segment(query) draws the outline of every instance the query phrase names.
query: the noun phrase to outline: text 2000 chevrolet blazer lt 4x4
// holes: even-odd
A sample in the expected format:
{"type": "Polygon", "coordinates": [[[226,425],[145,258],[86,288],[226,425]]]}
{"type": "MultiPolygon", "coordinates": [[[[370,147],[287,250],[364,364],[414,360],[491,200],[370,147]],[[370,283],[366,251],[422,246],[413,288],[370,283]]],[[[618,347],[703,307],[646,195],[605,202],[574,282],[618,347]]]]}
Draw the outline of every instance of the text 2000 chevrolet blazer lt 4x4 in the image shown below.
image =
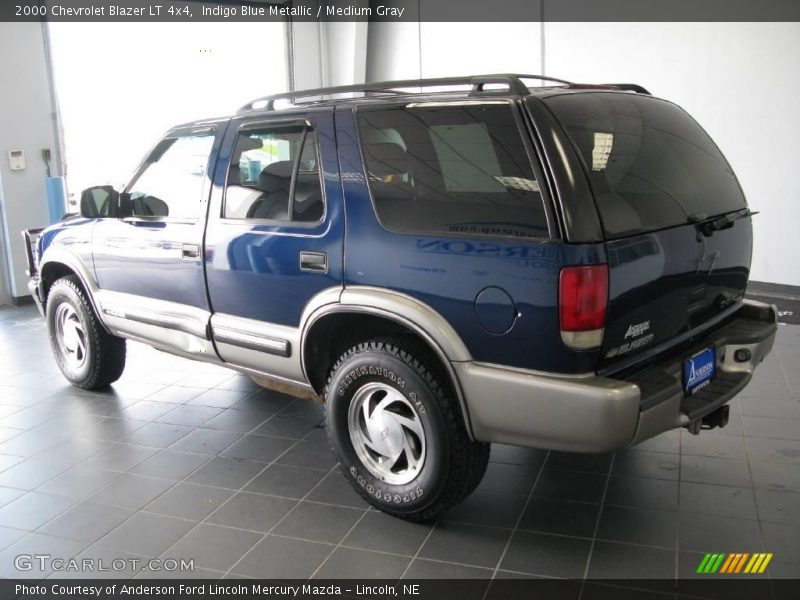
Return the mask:
{"type": "Polygon", "coordinates": [[[232,116],[174,127],[152,150],[123,191],[98,186],[82,193],[80,213],[42,231],[28,230],[32,292],[46,316],[55,357],[67,380],[89,390],[109,385],[123,374],[126,337],[189,358],[225,365],[254,377],[260,384],[325,403],[330,444],[352,486],[374,506],[405,519],[428,519],[467,496],[483,477],[492,442],[580,452],[604,452],[628,446],[678,426],[692,430],[725,425],[730,402],[771,349],[776,329],[775,308],[743,300],[752,252],[752,218],[737,179],[713,141],[685,111],[635,85],[578,85],[552,79],[546,87],[527,88],[524,75],[491,76],[395,82],[284,94],[254,101],[232,116]]]}

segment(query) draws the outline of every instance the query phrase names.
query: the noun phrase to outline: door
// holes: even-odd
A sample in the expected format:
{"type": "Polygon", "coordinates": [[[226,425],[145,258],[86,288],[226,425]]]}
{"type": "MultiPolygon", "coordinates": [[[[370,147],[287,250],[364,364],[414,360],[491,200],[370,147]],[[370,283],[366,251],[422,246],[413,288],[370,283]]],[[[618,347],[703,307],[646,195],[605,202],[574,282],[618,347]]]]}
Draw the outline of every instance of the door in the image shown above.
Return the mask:
{"type": "Polygon", "coordinates": [[[343,230],[341,196],[331,109],[322,109],[298,115],[234,119],[228,129],[218,164],[206,237],[207,276],[210,300],[213,311],[212,326],[215,342],[221,358],[230,363],[296,381],[302,381],[299,353],[301,315],[314,300],[324,294],[338,294],[342,284],[342,254],[343,230]]]}
{"type": "Polygon", "coordinates": [[[98,219],[93,236],[93,259],[103,312],[122,330],[144,338],[160,337],[159,328],[168,328],[205,339],[209,315],[202,258],[202,241],[210,182],[208,172],[215,139],[214,128],[172,130],[151,152],[120,196],[115,218],[98,219]]]}

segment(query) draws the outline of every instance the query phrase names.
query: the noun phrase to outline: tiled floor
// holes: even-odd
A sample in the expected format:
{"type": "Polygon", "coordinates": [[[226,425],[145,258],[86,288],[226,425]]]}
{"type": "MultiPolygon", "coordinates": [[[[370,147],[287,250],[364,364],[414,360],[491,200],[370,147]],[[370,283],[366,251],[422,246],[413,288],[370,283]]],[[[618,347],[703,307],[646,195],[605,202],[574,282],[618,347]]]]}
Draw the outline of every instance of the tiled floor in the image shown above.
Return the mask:
{"type": "MultiPolygon", "coordinates": [[[[435,524],[413,525],[370,510],[341,477],[328,450],[318,406],[258,389],[247,378],[226,370],[175,358],[130,342],[127,373],[109,392],[85,393],[66,385],[50,356],[45,327],[33,308],[0,310],[0,577],[65,576],[39,567],[23,573],[15,569],[13,558],[23,553],[50,553],[54,556],[103,559],[163,557],[194,560],[195,570],[165,574],[174,577],[503,577],[524,574],[541,576],[663,579],[690,577],[705,552],[774,552],[768,572],[774,578],[800,575],[800,326],[781,325],[775,349],[744,393],[733,402],[730,426],[696,436],[676,430],[616,455],[587,456],[495,446],[487,475],[476,493],[435,524]]],[[[156,576],[164,574],[127,568],[115,576],[156,576]]]]}

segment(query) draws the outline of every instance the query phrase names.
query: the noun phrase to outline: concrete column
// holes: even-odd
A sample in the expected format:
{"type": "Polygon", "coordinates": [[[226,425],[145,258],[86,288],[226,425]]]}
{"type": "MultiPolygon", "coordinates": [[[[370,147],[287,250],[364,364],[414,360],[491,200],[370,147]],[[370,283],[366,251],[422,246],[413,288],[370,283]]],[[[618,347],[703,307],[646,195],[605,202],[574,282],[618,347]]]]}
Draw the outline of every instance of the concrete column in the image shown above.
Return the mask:
{"type": "Polygon", "coordinates": [[[27,295],[26,250],[20,233],[22,229],[45,226],[49,219],[45,188],[46,167],[42,155],[43,148],[51,151],[51,175],[62,175],[51,73],[46,47],[45,25],[40,23],[0,23],[0,55],[6,58],[0,62],[0,127],[0,220],[3,230],[1,255],[4,273],[0,272],[0,279],[10,282],[8,293],[16,299],[27,295]],[[24,170],[11,170],[8,154],[11,149],[24,151],[26,165],[24,170]]]}

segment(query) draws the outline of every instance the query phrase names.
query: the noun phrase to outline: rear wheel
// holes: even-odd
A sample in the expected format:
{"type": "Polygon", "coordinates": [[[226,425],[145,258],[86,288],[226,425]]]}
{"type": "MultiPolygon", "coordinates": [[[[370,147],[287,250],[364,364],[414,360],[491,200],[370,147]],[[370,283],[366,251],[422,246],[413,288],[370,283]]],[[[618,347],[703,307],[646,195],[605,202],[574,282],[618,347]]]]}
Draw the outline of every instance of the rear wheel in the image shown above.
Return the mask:
{"type": "Polygon", "coordinates": [[[393,515],[410,520],[428,520],[465,498],[480,482],[488,462],[490,445],[469,440],[459,406],[446,376],[425,347],[402,338],[375,339],[358,345],[343,354],[332,369],[326,389],[326,420],[330,442],[346,477],[357,491],[373,506],[393,515]]]}
{"type": "Polygon", "coordinates": [[[52,286],[48,295],[46,317],[52,351],[62,373],[72,384],[82,388],[92,390],[106,387],[118,379],[122,374],[125,366],[126,348],[125,340],[107,333],[97,318],[90,303],[78,281],[74,276],[67,276],[56,281],[52,286]]]}

